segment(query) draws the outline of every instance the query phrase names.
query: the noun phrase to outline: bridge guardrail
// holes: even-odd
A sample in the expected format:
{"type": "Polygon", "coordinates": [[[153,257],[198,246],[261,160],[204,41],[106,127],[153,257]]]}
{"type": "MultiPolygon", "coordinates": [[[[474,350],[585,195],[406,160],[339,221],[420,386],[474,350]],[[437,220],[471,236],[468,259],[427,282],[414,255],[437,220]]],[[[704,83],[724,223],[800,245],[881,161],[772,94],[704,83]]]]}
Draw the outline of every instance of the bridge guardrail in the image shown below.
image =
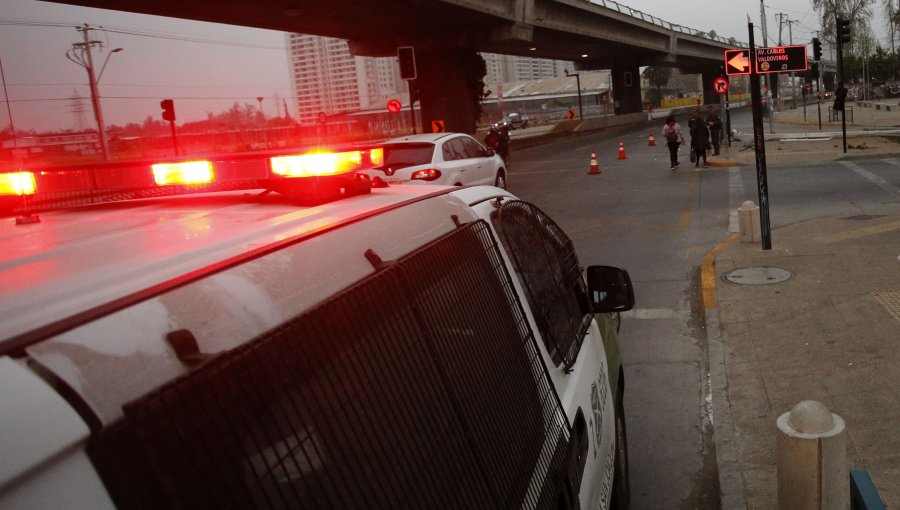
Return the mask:
{"type": "Polygon", "coordinates": [[[618,3],[613,0],[587,0],[592,4],[601,6],[611,10],[637,18],[649,23],[666,28],[670,30],[687,34],[714,40],[725,44],[742,47],[747,47],[747,44],[736,40],[732,38],[727,38],[717,35],[710,37],[709,33],[699,30],[668,22],[657,17],[618,3]]]}

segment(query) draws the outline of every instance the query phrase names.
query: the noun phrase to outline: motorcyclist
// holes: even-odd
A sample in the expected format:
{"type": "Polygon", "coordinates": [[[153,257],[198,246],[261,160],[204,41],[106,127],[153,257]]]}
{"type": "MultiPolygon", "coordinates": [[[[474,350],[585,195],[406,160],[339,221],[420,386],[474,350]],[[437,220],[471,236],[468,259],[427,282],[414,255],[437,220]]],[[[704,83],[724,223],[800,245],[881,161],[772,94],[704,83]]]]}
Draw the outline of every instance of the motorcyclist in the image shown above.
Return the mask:
{"type": "Polygon", "coordinates": [[[510,140],[509,129],[507,125],[503,124],[499,128],[493,125],[491,127],[485,138],[485,144],[496,151],[498,155],[500,155],[507,167],[509,163],[509,144],[510,140]]]}

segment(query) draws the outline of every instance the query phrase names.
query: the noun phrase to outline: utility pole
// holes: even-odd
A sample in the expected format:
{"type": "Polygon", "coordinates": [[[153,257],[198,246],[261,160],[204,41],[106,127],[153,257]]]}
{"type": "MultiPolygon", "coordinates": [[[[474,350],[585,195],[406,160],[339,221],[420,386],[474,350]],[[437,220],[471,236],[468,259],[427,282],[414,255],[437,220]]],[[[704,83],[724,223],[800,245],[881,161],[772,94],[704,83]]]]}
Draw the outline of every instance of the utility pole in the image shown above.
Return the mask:
{"type": "MultiPolygon", "coordinates": [[[[78,27],[77,30],[82,33],[84,41],[80,43],[73,43],[72,48],[65,53],[69,60],[85,68],[88,74],[91,95],[94,114],[98,126],[99,140],[102,154],[105,161],[110,161],[110,154],[100,101],[98,86],[98,78],[95,78],[93,58],[91,49],[95,45],[102,49],[102,42],[90,39],[90,33],[92,29],[87,24],[82,27],[78,27]]],[[[107,56],[107,62],[109,57],[112,53],[111,51],[107,56]]],[[[122,49],[117,49],[112,52],[120,51],[122,49]]]]}

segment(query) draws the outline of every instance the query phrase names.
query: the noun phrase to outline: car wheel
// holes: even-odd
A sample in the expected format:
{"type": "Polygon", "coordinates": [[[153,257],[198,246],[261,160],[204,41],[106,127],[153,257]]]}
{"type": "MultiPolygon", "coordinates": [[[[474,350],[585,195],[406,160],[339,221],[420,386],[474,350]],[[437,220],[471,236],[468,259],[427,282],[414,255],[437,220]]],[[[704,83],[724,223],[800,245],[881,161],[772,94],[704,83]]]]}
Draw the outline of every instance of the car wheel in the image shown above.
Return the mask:
{"type": "Polygon", "coordinates": [[[494,185],[499,188],[506,189],[506,184],[505,173],[502,169],[497,172],[494,185]]]}
{"type": "Polygon", "coordinates": [[[615,409],[615,460],[614,477],[610,507],[613,510],[628,510],[630,501],[630,485],[628,471],[627,438],[624,411],[624,380],[620,377],[617,394],[615,409]]]}

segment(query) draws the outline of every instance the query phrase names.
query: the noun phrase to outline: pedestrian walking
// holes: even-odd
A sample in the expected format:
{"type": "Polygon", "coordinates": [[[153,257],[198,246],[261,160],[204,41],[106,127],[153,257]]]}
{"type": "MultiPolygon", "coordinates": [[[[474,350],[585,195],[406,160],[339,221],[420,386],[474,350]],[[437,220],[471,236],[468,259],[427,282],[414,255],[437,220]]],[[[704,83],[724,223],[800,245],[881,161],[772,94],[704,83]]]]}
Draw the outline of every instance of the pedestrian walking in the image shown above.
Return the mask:
{"type": "Polygon", "coordinates": [[[680,144],[684,141],[680,126],[673,115],[668,115],[666,118],[666,122],[663,128],[663,134],[666,140],[666,144],[670,154],[671,170],[675,170],[679,164],[678,159],[678,151],[680,144]]]}
{"type": "Polygon", "coordinates": [[[722,123],[721,119],[713,107],[708,107],[708,114],[706,120],[709,129],[712,142],[713,153],[714,157],[720,155],[720,146],[722,139],[722,123]]]}
{"type": "Polygon", "coordinates": [[[705,122],[701,121],[695,122],[691,130],[691,148],[695,155],[695,167],[699,166],[701,158],[703,159],[703,167],[707,168],[708,166],[706,157],[707,151],[710,147],[709,140],[710,133],[705,122]]]}

